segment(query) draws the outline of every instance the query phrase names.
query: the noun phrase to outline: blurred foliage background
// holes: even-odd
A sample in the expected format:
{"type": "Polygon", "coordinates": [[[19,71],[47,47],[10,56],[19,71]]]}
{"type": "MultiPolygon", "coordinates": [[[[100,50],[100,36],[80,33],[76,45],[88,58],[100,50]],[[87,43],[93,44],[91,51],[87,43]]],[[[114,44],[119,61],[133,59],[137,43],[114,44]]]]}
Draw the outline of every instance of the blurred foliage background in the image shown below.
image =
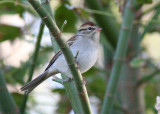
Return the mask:
{"type": "MultiPolygon", "coordinates": [[[[149,1],[137,0],[139,7],[133,10],[135,14],[134,24],[131,31],[130,39],[128,44],[127,55],[124,62],[114,105],[113,114],[155,114],[157,113],[154,107],[156,102],[156,96],[160,95],[160,53],[160,33],[159,35],[160,27],[160,2],[157,0],[149,1]]],[[[89,20],[95,22],[103,28],[100,41],[101,43],[101,53],[95,66],[87,72],[82,75],[85,77],[87,90],[93,111],[94,114],[100,113],[104,97],[106,87],[112,67],[116,46],[124,9],[127,0],[93,0],[51,0],[50,2],[57,25],[61,27],[64,21],[67,20],[67,24],[64,28],[63,37],[66,40],[71,37],[82,23],[89,20]]],[[[0,77],[4,77],[8,90],[13,98],[18,110],[23,101],[23,93],[19,90],[21,86],[25,84],[28,78],[30,68],[32,64],[33,55],[40,23],[40,18],[26,0],[0,0],[0,77]]],[[[62,114],[69,113],[73,113],[73,111],[65,90],[62,85],[52,81],[53,80],[49,79],[32,92],[27,103],[26,113],[58,113],[62,114]]],[[[34,72],[35,77],[43,71],[54,54],[48,30],[45,26],[39,53],[36,64],[36,68],[34,72]]],[[[3,91],[2,78],[0,83],[0,103],[4,98],[1,96],[3,91]]],[[[2,104],[1,103],[0,112],[4,113],[2,104]]]]}

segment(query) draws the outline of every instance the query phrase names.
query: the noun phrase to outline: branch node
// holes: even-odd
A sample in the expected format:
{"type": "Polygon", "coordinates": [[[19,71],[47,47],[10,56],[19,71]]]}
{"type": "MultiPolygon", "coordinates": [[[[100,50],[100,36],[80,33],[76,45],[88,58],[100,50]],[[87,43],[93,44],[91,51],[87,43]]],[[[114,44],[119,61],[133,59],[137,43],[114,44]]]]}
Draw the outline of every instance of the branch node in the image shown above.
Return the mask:
{"type": "Polygon", "coordinates": [[[125,58],[121,59],[123,58],[116,58],[116,57],[112,60],[114,61],[118,61],[125,62],[127,60],[125,58]]]}
{"type": "Polygon", "coordinates": [[[63,80],[63,84],[65,82],[70,82],[74,80],[72,77],[67,78],[69,79],[63,80]]]}
{"type": "MultiPolygon", "coordinates": [[[[36,10],[37,11],[41,9],[43,7],[40,5],[41,6],[34,10],[36,10]]],[[[29,0],[31,1],[33,0],[29,0]]]]}
{"type": "Polygon", "coordinates": [[[56,29],[54,29],[50,32],[53,34],[54,34],[54,38],[57,39],[55,38],[60,38],[61,36],[61,32],[59,33],[56,32],[56,29]]]}
{"type": "Polygon", "coordinates": [[[114,98],[114,95],[109,93],[108,91],[106,95],[106,96],[112,98],[110,97],[114,98]]]}
{"type": "Polygon", "coordinates": [[[122,26],[123,31],[124,30],[128,30],[128,31],[132,29],[126,26],[122,26]]]}
{"type": "Polygon", "coordinates": [[[56,76],[54,76],[52,80],[53,81],[54,81],[63,85],[63,80],[59,78],[56,76]]]}
{"type": "Polygon", "coordinates": [[[62,46],[64,47],[59,47],[62,49],[66,48],[66,46],[62,46]]]}
{"type": "Polygon", "coordinates": [[[126,7],[132,10],[130,11],[133,11],[135,13],[138,11],[131,5],[130,5],[126,7]]]}
{"type": "Polygon", "coordinates": [[[72,64],[68,64],[68,66],[74,65],[74,63],[70,63],[72,64]]]}
{"type": "Polygon", "coordinates": [[[47,16],[45,16],[41,19],[43,20],[47,19],[47,16]]]}
{"type": "Polygon", "coordinates": [[[83,92],[79,93],[83,101],[85,101],[85,93],[82,91],[83,92]]]}

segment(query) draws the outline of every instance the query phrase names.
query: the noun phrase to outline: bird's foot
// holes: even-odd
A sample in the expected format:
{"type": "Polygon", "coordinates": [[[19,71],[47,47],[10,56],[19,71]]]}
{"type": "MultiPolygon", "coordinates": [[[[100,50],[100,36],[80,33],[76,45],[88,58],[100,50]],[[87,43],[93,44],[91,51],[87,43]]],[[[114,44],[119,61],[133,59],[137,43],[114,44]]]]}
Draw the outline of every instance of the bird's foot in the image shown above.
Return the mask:
{"type": "Polygon", "coordinates": [[[86,84],[86,81],[84,77],[81,78],[83,79],[82,83],[86,86],[87,82],[86,84]]]}
{"type": "Polygon", "coordinates": [[[65,82],[69,82],[73,81],[73,78],[69,77],[68,79],[64,80],[63,79],[63,84],[65,82]]]}

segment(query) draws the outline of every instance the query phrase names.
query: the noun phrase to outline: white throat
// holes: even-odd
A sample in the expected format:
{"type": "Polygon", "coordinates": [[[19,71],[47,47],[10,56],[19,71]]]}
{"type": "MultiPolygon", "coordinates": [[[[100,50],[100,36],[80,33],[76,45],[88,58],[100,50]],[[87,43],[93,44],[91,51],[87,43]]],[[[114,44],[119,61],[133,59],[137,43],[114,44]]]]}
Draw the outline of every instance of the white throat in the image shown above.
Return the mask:
{"type": "Polygon", "coordinates": [[[90,35],[80,34],[76,34],[76,36],[83,36],[91,38],[91,36],[90,35]]]}

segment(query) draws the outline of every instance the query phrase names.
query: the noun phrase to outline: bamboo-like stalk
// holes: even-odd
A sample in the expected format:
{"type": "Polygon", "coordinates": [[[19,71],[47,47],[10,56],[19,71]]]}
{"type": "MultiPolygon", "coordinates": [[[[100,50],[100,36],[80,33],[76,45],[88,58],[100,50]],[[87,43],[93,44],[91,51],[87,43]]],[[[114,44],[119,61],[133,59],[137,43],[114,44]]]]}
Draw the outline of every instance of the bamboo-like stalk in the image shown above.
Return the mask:
{"type": "MultiPolygon", "coordinates": [[[[118,24],[116,21],[115,17],[113,16],[107,15],[109,16],[105,15],[107,16],[97,14],[93,14],[95,18],[95,19],[99,25],[99,26],[103,28],[103,32],[105,36],[107,41],[109,42],[114,49],[116,48],[117,40],[119,32],[119,27],[117,26],[118,24]]],[[[99,0],[85,0],[85,3],[86,1],[88,7],[91,9],[100,11],[104,11],[102,6],[101,5],[99,0]]],[[[111,13],[110,9],[108,7],[107,12],[111,13]]]]}
{"type": "Polygon", "coordinates": [[[117,86],[119,79],[121,69],[123,61],[124,61],[126,53],[127,47],[127,45],[131,29],[133,24],[134,16],[134,9],[136,5],[136,0],[128,0],[124,13],[123,21],[121,27],[118,43],[116,50],[115,56],[114,58],[114,62],[111,73],[108,85],[107,86],[107,87],[104,100],[101,114],[110,114],[113,106],[114,97],[117,87],[117,86]]]}
{"type": "MultiPolygon", "coordinates": [[[[63,80],[58,80],[58,79],[56,80],[52,80],[55,81],[60,81],[58,82],[63,83],[65,89],[67,93],[67,95],[69,98],[73,109],[76,114],[81,114],[83,113],[82,106],[78,104],[81,104],[80,99],[78,99],[78,94],[76,90],[76,88],[73,81],[69,82],[63,82],[61,81],[63,80]]],[[[46,0],[41,0],[43,4],[44,8],[46,8],[46,9],[51,16],[53,20],[54,18],[53,13],[52,13],[50,5],[48,1],[46,0]]],[[[52,35],[50,32],[50,34],[52,43],[54,51],[57,52],[59,49],[59,47],[52,35]]],[[[62,79],[65,80],[68,78],[63,74],[62,75],[62,79]]]]}
{"type": "MultiPolygon", "coordinates": [[[[27,82],[31,81],[33,76],[34,71],[37,59],[40,47],[40,43],[42,38],[44,28],[44,24],[42,21],[40,27],[39,32],[37,38],[37,40],[34,53],[31,66],[30,68],[29,75],[27,82]]],[[[26,93],[23,98],[23,100],[20,108],[21,114],[24,114],[25,113],[26,105],[28,97],[28,96],[26,93]]]]}
{"type": "Polygon", "coordinates": [[[10,113],[15,114],[19,114],[19,112],[18,107],[17,107],[15,102],[11,95],[8,91],[7,87],[6,86],[5,80],[0,70],[0,105],[2,113],[1,111],[0,113],[8,114],[12,114],[10,113]]]}
{"type": "Polygon", "coordinates": [[[64,55],[70,69],[72,74],[75,81],[76,89],[80,99],[81,102],[82,103],[78,105],[82,105],[83,111],[83,113],[88,114],[92,113],[86,89],[84,83],[83,85],[83,80],[81,75],[79,71],[78,69],[77,71],[76,63],[74,58],[68,46],[61,38],[61,33],[57,26],[55,22],[49,14],[41,5],[39,2],[40,1],[32,0],[28,0],[40,16],[44,22],[47,26],[50,31],[54,37],[56,41],[61,49],[64,55]]]}

